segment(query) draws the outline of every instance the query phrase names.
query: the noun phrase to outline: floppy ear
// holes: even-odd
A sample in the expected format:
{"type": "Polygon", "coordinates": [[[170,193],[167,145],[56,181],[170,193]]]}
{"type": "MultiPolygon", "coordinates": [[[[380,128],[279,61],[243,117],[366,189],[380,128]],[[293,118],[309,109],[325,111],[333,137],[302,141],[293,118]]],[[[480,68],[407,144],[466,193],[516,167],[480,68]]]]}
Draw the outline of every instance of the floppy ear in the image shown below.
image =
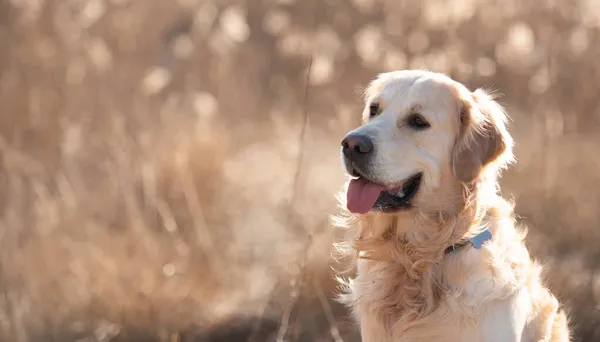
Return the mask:
{"type": "Polygon", "coordinates": [[[461,100],[462,107],[460,111],[460,127],[459,136],[454,147],[452,165],[454,173],[459,181],[467,183],[476,180],[482,172],[483,168],[495,162],[498,170],[507,166],[512,159],[512,139],[506,129],[506,114],[500,105],[494,101],[492,97],[481,88],[472,93],[468,92],[461,100]]]}

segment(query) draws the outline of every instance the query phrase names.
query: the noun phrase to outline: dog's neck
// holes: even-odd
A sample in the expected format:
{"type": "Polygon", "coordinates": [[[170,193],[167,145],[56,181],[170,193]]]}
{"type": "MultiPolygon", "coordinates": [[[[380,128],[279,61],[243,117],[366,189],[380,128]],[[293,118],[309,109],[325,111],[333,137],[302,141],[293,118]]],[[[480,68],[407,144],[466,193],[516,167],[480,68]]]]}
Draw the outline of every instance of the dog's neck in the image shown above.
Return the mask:
{"type": "Polygon", "coordinates": [[[361,257],[374,260],[393,261],[393,257],[398,255],[398,250],[405,250],[409,255],[428,256],[428,259],[440,259],[448,247],[462,242],[480,233],[484,228],[482,223],[487,212],[497,196],[495,187],[482,188],[476,183],[464,187],[465,193],[462,197],[459,205],[453,208],[421,210],[417,209],[393,214],[377,213],[361,216],[358,221],[359,232],[354,241],[354,248],[361,253],[361,257]],[[394,253],[389,252],[394,249],[394,253]]]}
{"type": "Polygon", "coordinates": [[[451,245],[464,239],[478,234],[484,227],[483,220],[488,210],[498,196],[494,187],[482,188],[475,184],[469,189],[470,195],[464,197],[464,205],[451,211],[423,211],[415,210],[394,214],[376,213],[359,217],[356,225],[359,231],[352,242],[353,247],[358,253],[358,259],[362,260],[359,266],[359,273],[371,274],[368,278],[394,279],[390,281],[383,281],[377,286],[390,286],[389,289],[379,289],[373,293],[383,294],[383,298],[377,298],[375,302],[388,304],[373,308],[382,319],[393,315],[407,326],[425,316],[434,310],[443,293],[438,266],[446,255],[446,249],[451,245]]]}

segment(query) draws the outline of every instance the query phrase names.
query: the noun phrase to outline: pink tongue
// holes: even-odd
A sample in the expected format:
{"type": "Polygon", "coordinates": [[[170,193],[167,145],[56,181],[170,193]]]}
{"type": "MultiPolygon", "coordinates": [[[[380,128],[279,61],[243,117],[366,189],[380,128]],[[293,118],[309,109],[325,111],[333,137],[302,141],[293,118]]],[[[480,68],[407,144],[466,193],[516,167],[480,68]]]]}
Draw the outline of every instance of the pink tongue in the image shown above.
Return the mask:
{"type": "Polygon", "coordinates": [[[362,178],[360,178],[351,180],[347,191],[347,207],[350,212],[364,214],[370,211],[373,207],[379,195],[385,188],[385,187],[371,182],[362,178]]]}

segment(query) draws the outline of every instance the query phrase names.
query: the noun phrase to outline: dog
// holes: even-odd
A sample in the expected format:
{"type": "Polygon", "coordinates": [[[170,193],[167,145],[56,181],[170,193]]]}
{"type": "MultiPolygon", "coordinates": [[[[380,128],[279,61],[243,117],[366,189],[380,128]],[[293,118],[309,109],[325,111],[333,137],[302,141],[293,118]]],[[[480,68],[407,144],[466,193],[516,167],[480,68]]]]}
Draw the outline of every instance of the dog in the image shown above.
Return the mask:
{"type": "Polygon", "coordinates": [[[334,225],[348,230],[348,238],[336,248],[351,259],[351,268],[357,270],[353,280],[341,279],[340,299],[350,307],[357,322],[364,342],[412,341],[500,342],[570,341],[567,316],[558,301],[541,280],[541,266],[532,260],[524,243],[525,229],[517,226],[513,211],[513,204],[502,197],[498,183],[500,173],[513,163],[513,140],[507,130],[507,115],[491,93],[483,89],[472,91],[446,75],[422,70],[399,70],[380,74],[366,88],[362,125],[345,136],[342,141],[341,158],[350,177],[339,197],[341,213],[333,218],[334,225]]]}

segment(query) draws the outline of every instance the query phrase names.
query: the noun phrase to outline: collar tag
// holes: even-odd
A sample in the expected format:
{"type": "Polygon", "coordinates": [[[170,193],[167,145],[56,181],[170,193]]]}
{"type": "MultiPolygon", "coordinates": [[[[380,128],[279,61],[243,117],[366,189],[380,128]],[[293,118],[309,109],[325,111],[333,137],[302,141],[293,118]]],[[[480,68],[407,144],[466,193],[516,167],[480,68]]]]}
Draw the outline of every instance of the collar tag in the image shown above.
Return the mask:
{"type": "Polygon", "coordinates": [[[491,240],[492,236],[491,232],[487,229],[477,235],[473,237],[469,238],[469,240],[474,247],[474,248],[479,249],[480,249],[485,242],[491,240]]]}

